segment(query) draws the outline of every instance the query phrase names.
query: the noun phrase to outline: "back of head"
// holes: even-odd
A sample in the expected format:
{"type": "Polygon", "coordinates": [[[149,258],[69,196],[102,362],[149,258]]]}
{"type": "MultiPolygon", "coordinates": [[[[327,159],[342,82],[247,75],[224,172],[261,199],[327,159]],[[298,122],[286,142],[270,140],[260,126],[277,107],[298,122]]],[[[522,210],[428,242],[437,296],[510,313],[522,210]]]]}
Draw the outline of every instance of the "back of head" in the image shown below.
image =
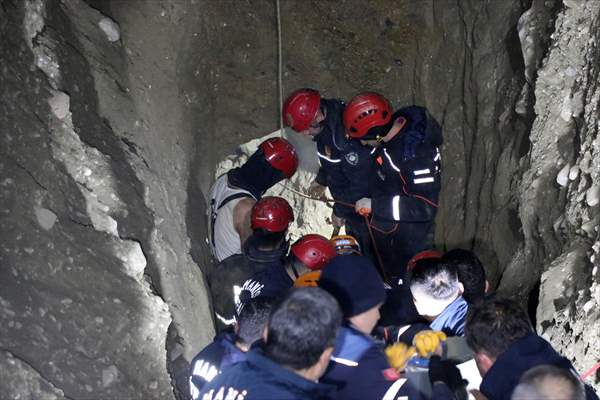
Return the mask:
{"type": "Polygon", "coordinates": [[[527,314],[519,304],[513,300],[498,298],[484,299],[482,302],[473,306],[469,307],[465,328],[466,340],[469,345],[476,353],[481,352],[485,352],[490,356],[496,358],[503,353],[515,342],[533,332],[532,326],[527,314]]]}
{"type": "Polygon", "coordinates": [[[513,392],[510,400],[527,400],[531,399],[548,400],[560,399],[577,400],[586,400],[586,395],[584,386],[580,380],[574,373],[569,370],[550,365],[540,365],[529,370],[522,376],[518,385],[513,392]]]}
{"type": "Polygon", "coordinates": [[[280,303],[273,308],[268,324],[268,333],[265,348],[266,356],[280,365],[297,370],[308,368],[315,365],[325,350],[332,347],[342,318],[339,307],[335,299],[325,291],[316,287],[292,289],[280,303]]]}
{"type": "Polygon", "coordinates": [[[286,240],[286,232],[270,232],[261,228],[255,229],[247,240],[244,247],[249,246],[256,250],[269,251],[279,249],[286,253],[288,244],[286,240]]]}
{"type": "Polygon", "coordinates": [[[324,269],[319,280],[319,286],[331,293],[339,303],[346,319],[362,313],[385,301],[386,295],[383,282],[372,261],[368,258],[363,256],[345,255],[335,257],[324,269]]]}
{"type": "Polygon", "coordinates": [[[460,292],[460,287],[457,275],[456,270],[446,263],[436,259],[432,258],[419,260],[409,274],[410,289],[415,300],[415,305],[419,314],[427,316],[435,316],[441,313],[447,305],[454,301],[458,296],[460,292]]]}
{"type": "Polygon", "coordinates": [[[256,341],[262,338],[262,335],[270,314],[274,300],[267,297],[259,297],[247,301],[237,317],[237,335],[239,340],[244,344],[249,346],[256,341]]]}
{"type": "Polygon", "coordinates": [[[475,303],[480,301],[484,298],[486,286],[486,279],[484,267],[476,255],[470,251],[462,249],[453,249],[443,255],[442,260],[447,263],[456,268],[458,279],[464,286],[464,291],[463,296],[468,303],[475,303]]]}

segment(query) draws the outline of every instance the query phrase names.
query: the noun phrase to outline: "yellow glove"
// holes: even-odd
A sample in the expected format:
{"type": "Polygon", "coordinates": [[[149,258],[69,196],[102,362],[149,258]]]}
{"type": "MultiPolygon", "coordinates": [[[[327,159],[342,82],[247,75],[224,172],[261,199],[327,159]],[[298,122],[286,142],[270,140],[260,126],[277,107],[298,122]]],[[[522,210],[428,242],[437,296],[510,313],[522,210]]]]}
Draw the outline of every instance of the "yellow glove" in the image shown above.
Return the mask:
{"type": "Polygon", "coordinates": [[[413,340],[413,343],[417,350],[418,354],[422,357],[428,357],[439,347],[441,343],[447,339],[447,335],[443,332],[439,331],[425,330],[427,331],[422,331],[416,334],[413,340]]]}
{"type": "Polygon", "coordinates": [[[403,343],[396,343],[393,345],[389,346],[385,349],[385,353],[391,366],[392,367],[400,371],[404,369],[408,360],[416,354],[415,348],[411,346],[410,347],[403,343]]]}

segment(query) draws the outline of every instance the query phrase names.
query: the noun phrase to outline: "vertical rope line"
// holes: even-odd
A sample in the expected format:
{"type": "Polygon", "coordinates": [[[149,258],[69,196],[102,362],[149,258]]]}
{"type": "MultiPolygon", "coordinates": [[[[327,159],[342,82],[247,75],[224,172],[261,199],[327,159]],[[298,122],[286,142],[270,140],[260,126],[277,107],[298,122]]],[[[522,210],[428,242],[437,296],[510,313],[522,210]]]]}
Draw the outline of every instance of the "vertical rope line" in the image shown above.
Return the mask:
{"type": "Polygon", "coordinates": [[[283,117],[283,81],[282,77],[283,71],[282,43],[280,1],[276,0],[276,9],[277,29],[278,51],[278,84],[279,116],[279,120],[280,134],[282,137],[284,132],[283,117]]]}

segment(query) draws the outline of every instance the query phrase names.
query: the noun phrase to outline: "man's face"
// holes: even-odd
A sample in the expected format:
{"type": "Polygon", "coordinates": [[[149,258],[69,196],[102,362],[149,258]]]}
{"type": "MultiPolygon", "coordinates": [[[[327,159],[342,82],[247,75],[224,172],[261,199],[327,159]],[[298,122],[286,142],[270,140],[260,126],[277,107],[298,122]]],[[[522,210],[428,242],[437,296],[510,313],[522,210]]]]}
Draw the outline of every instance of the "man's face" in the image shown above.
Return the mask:
{"type": "Polygon", "coordinates": [[[315,136],[320,133],[323,129],[324,125],[324,121],[326,117],[326,110],[322,107],[320,107],[312,122],[308,129],[300,132],[302,134],[311,136],[315,136]]]}
{"type": "Polygon", "coordinates": [[[357,329],[361,332],[365,334],[369,335],[373,330],[380,318],[380,314],[379,310],[383,303],[381,303],[362,313],[357,315],[350,318],[349,319],[352,324],[357,329]]]}

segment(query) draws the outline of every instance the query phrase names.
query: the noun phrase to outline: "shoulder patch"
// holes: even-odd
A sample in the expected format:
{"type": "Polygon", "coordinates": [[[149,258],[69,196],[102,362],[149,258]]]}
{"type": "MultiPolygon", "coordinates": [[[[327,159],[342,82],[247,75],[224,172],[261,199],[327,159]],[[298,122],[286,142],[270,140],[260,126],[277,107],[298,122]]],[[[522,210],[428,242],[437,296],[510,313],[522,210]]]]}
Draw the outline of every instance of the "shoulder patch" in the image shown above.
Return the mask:
{"type": "Polygon", "coordinates": [[[355,166],[358,164],[359,158],[358,154],[355,152],[350,152],[345,155],[345,159],[350,165],[355,166]]]}

